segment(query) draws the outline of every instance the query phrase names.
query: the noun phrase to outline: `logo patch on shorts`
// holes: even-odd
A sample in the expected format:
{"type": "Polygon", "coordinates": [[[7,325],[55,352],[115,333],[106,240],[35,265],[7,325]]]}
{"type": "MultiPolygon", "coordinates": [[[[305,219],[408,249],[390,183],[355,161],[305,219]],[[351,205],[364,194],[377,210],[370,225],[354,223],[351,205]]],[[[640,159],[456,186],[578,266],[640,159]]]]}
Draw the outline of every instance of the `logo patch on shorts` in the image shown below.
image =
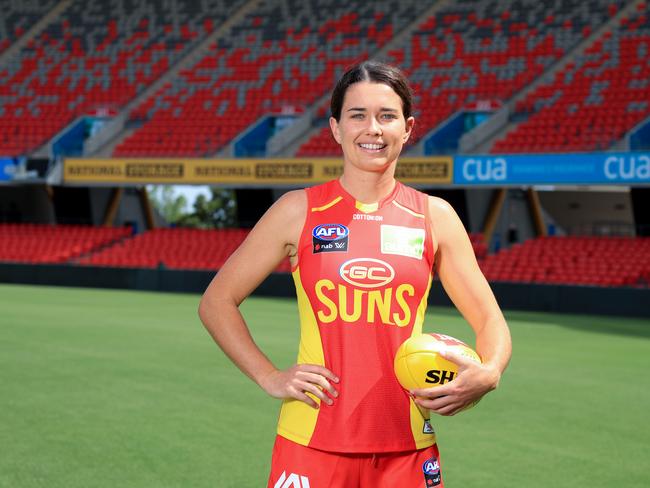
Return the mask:
{"type": "Polygon", "coordinates": [[[288,477],[285,470],[283,471],[279,479],[275,482],[274,488],[310,488],[309,480],[306,476],[298,475],[292,472],[288,477]]]}
{"type": "Polygon", "coordinates": [[[312,232],[313,253],[330,252],[347,252],[348,250],[349,229],[345,225],[333,223],[334,224],[322,224],[314,228],[312,232]]]}
{"type": "Polygon", "coordinates": [[[438,459],[436,457],[432,457],[425,461],[422,467],[424,475],[426,487],[431,487],[440,485],[441,481],[440,467],[438,459]]]}
{"type": "Polygon", "coordinates": [[[381,225],[381,253],[386,254],[401,255],[418,259],[422,259],[424,249],[425,233],[425,229],[390,225],[381,225]]]}

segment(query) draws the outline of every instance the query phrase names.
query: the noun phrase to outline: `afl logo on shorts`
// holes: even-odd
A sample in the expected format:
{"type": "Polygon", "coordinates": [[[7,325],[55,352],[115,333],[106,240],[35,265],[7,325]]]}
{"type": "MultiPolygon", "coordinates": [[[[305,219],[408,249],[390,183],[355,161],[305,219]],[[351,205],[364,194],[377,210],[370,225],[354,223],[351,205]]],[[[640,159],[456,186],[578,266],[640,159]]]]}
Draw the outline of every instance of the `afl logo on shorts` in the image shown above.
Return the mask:
{"type": "Polygon", "coordinates": [[[349,231],[347,227],[341,224],[321,224],[312,230],[313,253],[332,252],[347,252],[348,248],[348,243],[349,231]]]}
{"type": "Polygon", "coordinates": [[[361,288],[377,288],[386,285],[392,281],[395,275],[395,271],[391,265],[381,260],[372,258],[355,258],[347,261],[340,266],[339,273],[342,279],[355,286],[361,288]]]}
{"type": "Polygon", "coordinates": [[[437,486],[441,484],[441,478],[439,462],[436,457],[432,457],[425,461],[422,467],[424,475],[426,487],[430,487],[437,486]]]}

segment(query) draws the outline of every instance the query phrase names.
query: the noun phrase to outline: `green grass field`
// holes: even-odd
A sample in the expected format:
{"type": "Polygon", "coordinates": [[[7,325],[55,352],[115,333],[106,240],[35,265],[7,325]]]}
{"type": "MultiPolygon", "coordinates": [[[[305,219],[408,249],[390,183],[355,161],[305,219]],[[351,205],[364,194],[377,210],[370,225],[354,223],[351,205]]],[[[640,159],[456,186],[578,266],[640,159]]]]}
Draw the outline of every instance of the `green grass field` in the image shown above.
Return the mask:
{"type": "MultiPolygon", "coordinates": [[[[279,403],[267,396],[229,363],[200,324],[196,312],[199,297],[195,295],[0,285],[0,488],[147,487],[265,487],[279,403]]],[[[514,343],[514,356],[499,389],[484,399],[475,409],[450,418],[435,418],[447,487],[650,487],[650,322],[643,320],[507,312],[514,343]]],[[[287,366],[294,360],[298,337],[297,314],[292,300],[251,298],[242,305],[256,340],[278,365],[287,366]]],[[[454,310],[434,309],[427,315],[426,330],[443,332],[473,342],[471,331],[454,310]]]]}

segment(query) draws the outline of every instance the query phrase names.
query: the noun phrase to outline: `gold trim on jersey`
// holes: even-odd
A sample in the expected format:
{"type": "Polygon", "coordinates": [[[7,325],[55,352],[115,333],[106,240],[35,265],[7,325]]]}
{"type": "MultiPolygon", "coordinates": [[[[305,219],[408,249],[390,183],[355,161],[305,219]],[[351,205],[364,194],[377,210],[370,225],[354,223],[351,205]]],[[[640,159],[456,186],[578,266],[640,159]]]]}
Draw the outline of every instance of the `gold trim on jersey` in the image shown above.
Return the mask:
{"type": "MultiPolygon", "coordinates": [[[[301,333],[297,364],[310,364],[325,365],[324,355],[320,333],[313,310],[308,297],[302,285],[300,275],[300,270],[298,266],[292,273],[296,289],[300,321],[301,333]]],[[[302,445],[308,445],[315,429],[319,410],[313,408],[301,401],[292,399],[283,401],[278,424],[277,433],[285,438],[302,445]]],[[[320,399],[310,395],[320,406],[320,399]]]]}
{"type": "Polygon", "coordinates": [[[340,202],[343,198],[342,196],[339,196],[330,202],[322,206],[318,207],[312,207],[311,210],[313,212],[320,212],[326,210],[340,202]]]}
{"type": "Polygon", "coordinates": [[[364,213],[371,213],[377,211],[379,207],[379,203],[377,202],[369,204],[365,204],[365,203],[359,201],[355,201],[355,208],[360,211],[364,213]]]}
{"type": "Polygon", "coordinates": [[[424,219],[425,217],[424,215],[416,212],[398,203],[397,201],[393,200],[392,203],[399,208],[416,217],[424,219]]]}
{"type": "MultiPolygon", "coordinates": [[[[429,419],[430,413],[426,410],[420,407],[410,398],[410,422],[413,438],[417,449],[428,447],[436,442],[436,438],[435,433],[423,433],[425,421],[429,419]]],[[[422,333],[422,328],[427,304],[428,296],[432,283],[433,273],[430,273],[427,288],[423,295],[417,310],[412,332],[412,336],[418,335],[422,333]]]]}

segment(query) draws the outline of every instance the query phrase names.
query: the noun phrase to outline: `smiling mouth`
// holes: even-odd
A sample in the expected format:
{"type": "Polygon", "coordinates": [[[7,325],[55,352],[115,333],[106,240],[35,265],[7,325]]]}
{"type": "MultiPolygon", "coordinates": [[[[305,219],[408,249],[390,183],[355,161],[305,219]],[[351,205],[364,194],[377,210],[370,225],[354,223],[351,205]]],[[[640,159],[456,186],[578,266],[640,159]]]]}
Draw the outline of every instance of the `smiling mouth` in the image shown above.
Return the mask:
{"type": "Polygon", "coordinates": [[[375,144],[365,143],[361,143],[357,145],[365,150],[370,151],[377,152],[382,150],[388,145],[384,144],[375,144]]]}

